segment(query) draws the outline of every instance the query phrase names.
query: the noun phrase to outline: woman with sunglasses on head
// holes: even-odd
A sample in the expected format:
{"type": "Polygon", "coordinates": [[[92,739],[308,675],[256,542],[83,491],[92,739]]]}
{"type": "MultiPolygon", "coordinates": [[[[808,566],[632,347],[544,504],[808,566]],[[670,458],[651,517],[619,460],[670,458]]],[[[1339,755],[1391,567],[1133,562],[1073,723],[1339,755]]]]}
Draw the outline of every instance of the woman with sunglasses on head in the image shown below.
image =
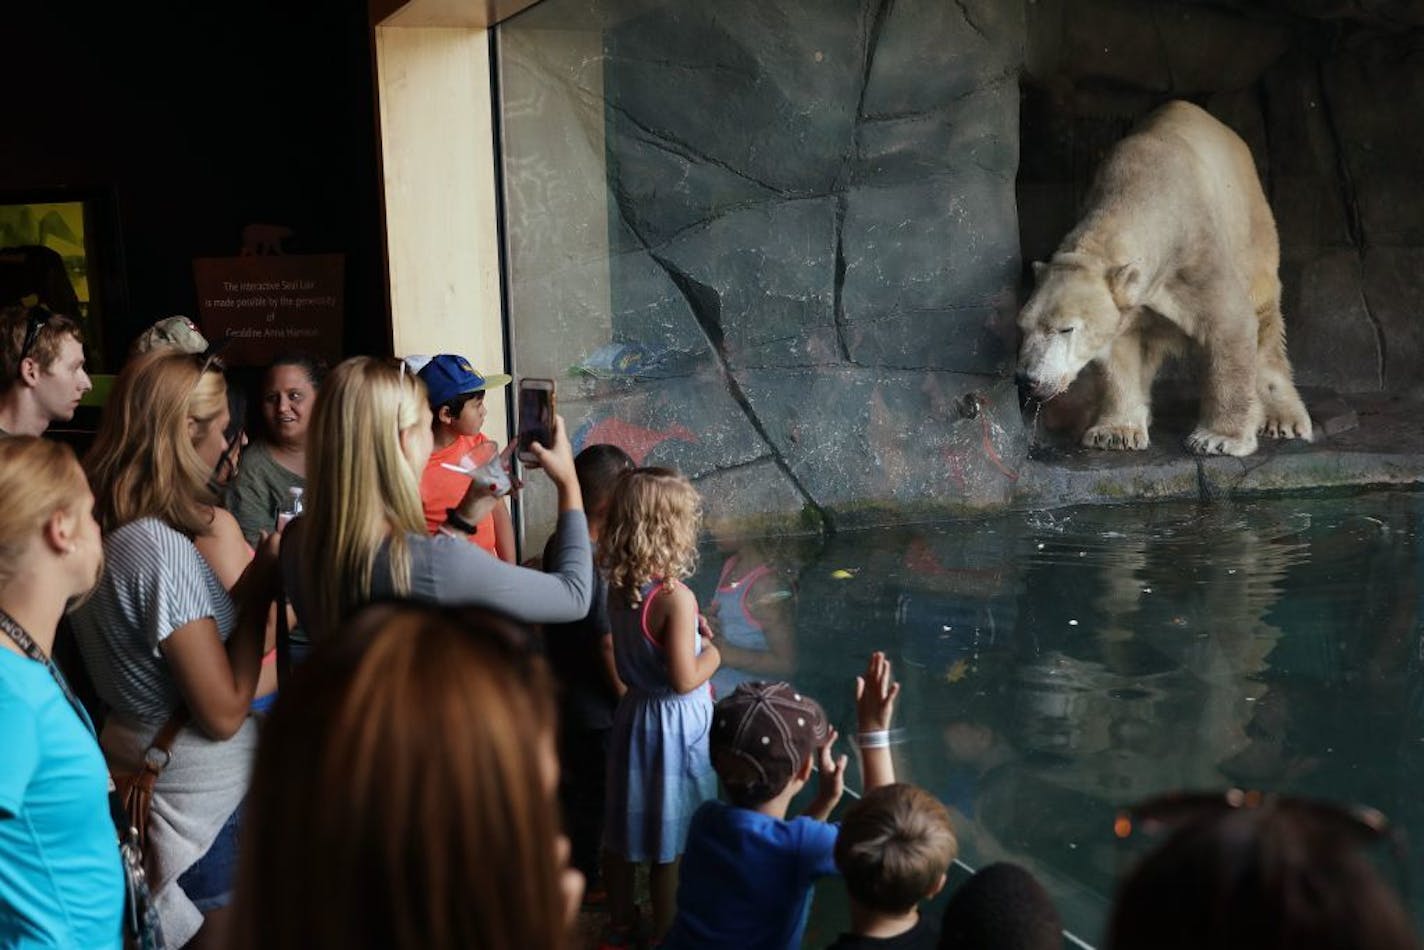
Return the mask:
{"type": "MultiPolygon", "coordinates": [[[[221,430],[221,450],[213,426],[194,431],[195,447],[205,462],[219,451],[207,485],[215,497],[222,499],[239,469],[240,460],[248,441],[245,426],[247,403],[241,386],[226,384],[225,391],[228,412],[227,421],[221,430]]],[[[255,550],[246,540],[237,521],[229,511],[215,507],[209,532],[194,538],[194,544],[230,592],[254,556],[255,550]]],[[[131,358],[159,349],[168,349],[203,357],[204,369],[226,374],[212,349],[187,317],[175,316],[157,322],[135,340],[130,349],[131,358]]],[[[275,644],[275,612],[269,620],[262,672],[253,706],[254,710],[265,712],[273,701],[278,683],[275,644]]],[[[204,383],[195,390],[194,399],[204,401],[205,407],[197,410],[200,416],[214,405],[204,383]]]]}
{"type": "Polygon", "coordinates": [[[397,602],[372,604],[351,616],[334,636],[320,643],[300,675],[284,690],[266,727],[254,773],[236,904],[235,949],[255,950],[561,950],[582,893],[582,878],[568,867],[568,842],[559,838],[555,796],[558,779],[552,680],[542,660],[527,649],[528,631],[494,612],[397,602]]]}
{"type": "Polygon", "coordinates": [[[270,365],[263,377],[260,393],[264,433],[249,446],[243,456],[243,464],[228,491],[227,505],[237,519],[248,542],[255,545],[261,534],[275,529],[278,514],[288,506],[293,488],[305,490],[308,465],[307,440],[312,413],[326,370],[325,364],[317,358],[303,354],[288,354],[279,357],[270,365]]]}
{"type": "Polygon", "coordinates": [[[1352,810],[1330,803],[1232,789],[1224,794],[1169,794],[1126,810],[1116,820],[1114,831],[1120,839],[1158,830],[1167,838],[1143,858],[1117,889],[1108,929],[1106,950],[1415,950],[1419,946],[1409,912],[1366,853],[1372,845],[1399,845],[1383,816],[1369,809],[1352,810]]]}
{"type": "Polygon", "coordinates": [[[336,367],[328,378],[312,420],[309,491],[305,514],[286,527],[281,571],[297,617],[315,645],[338,629],[345,615],[370,600],[398,595],[428,602],[494,607],[524,622],[568,622],[586,615],[592,592],[592,559],[582,499],[562,421],[556,420],[554,446],[533,448],[541,465],[558,490],[560,544],[546,573],[505,563],[465,540],[470,526],[479,524],[498,501],[487,486],[472,479],[446,525],[436,535],[427,534],[418,485],[432,448],[431,414],[424,383],[401,361],[355,356],[336,367]]]}
{"type": "Polygon", "coordinates": [[[29,435],[0,440],[0,496],[7,500],[0,522],[0,946],[120,948],[125,881],[108,803],[108,772],[88,717],[51,661],[57,626],[69,605],[93,588],[103,559],[99,528],[93,517],[94,498],[70,447],[29,435]]]}
{"type": "MultiPolygon", "coordinates": [[[[255,555],[255,549],[246,541],[236,520],[229,511],[220,508],[213,511],[213,530],[208,534],[194,539],[195,545],[230,592],[255,555]]],[[[246,400],[240,387],[229,384],[226,388],[228,421],[222,430],[221,449],[209,481],[209,489],[220,499],[237,473],[248,441],[245,430],[246,400]]],[[[276,615],[274,606],[267,622],[262,669],[252,708],[259,712],[267,712],[275,698],[278,682],[276,655],[276,615]]],[[[194,443],[205,463],[217,449],[217,440],[208,429],[201,444],[194,443]]]]}
{"type": "Polygon", "coordinates": [[[277,538],[266,541],[229,592],[222,558],[206,559],[195,542],[208,544],[228,516],[218,508],[208,482],[223,448],[228,411],[222,373],[208,358],[159,349],[130,360],[117,378],[86,466],[97,497],[96,511],[104,533],[105,566],[92,597],[72,615],[76,640],[97,693],[110,709],[100,740],[114,772],[136,772],[153,746],[172,740],[154,791],[148,845],[156,874],[150,882],[168,941],[182,946],[206,923],[220,940],[235,859],[238,809],[245,793],[258,731],[248,712],[259,679],[277,538]]]}

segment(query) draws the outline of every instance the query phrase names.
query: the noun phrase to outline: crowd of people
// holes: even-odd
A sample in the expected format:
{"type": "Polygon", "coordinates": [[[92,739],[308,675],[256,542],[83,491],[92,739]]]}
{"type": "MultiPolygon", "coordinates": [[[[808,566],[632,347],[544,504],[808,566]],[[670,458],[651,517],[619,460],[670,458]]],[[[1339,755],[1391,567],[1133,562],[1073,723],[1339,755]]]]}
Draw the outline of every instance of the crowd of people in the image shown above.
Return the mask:
{"type": "MultiPolygon", "coordinates": [[[[589,445],[575,458],[561,418],[533,456],[558,493],[558,520],[537,567],[518,564],[504,489],[461,465],[485,445],[483,394],[510,381],[448,354],[417,362],[357,355],[331,368],[298,354],[274,362],[255,393],[262,431],[248,441],[245,399],[191,322],[171,317],[134,343],[83,460],[44,431],[69,418],[89,387],[78,324],[35,306],[0,313],[0,947],[184,946],[250,948],[570,948],[580,907],[606,906],[603,947],[800,948],[817,879],[843,878],[851,923],[834,948],[1046,950],[1063,946],[1062,922],[1046,889],[1022,866],[993,863],[957,885],[940,913],[921,912],[947,883],[959,849],[948,809],[926,790],[897,780],[894,717],[901,690],[887,656],[875,651],[852,682],[856,732],[843,741],[820,703],[780,678],[794,659],[784,583],[752,544],[727,557],[708,609],[687,584],[698,563],[702,500],[689,480],[672,469],[639,467],[617,446],[589,445]],[[859,757],[860,795],[843,808],[850,753],[859,757]],[[139,813],[115,805],[131,787],[148,789],[139,813]],[[638,866],[647,866],[647,913],[639,912],[638,866]]],[[[1123,811],[1116,836],[1163,836],[1120,885],[1106,936],[1112,950],[1184,947],[1405,949],[1417,946],[1409,912],[1360,847],[1387,834],[1381,816],[1267,795],[1168,796],[1123,811]]]]}

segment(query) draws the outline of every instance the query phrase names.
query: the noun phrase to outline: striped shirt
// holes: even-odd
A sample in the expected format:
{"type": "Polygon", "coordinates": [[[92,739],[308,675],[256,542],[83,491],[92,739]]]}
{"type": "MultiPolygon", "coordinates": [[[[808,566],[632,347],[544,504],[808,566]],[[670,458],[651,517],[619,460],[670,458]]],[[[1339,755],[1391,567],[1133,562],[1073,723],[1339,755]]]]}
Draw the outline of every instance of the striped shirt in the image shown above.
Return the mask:
{"type": "Polygon", "coordinates": [[[236,624],[236,609],[227,591],[189,538],[156,518],[143,518],[124,525],[104,537],[105,566],[92,596],[72,614],[72,625],[86,666],[100,698],[113,710],[145,723],[162,724],[182,700],[180,690],[159,650],[160,643],[178,629],[195,620],[213,617],[225,642],[236,624]]]}

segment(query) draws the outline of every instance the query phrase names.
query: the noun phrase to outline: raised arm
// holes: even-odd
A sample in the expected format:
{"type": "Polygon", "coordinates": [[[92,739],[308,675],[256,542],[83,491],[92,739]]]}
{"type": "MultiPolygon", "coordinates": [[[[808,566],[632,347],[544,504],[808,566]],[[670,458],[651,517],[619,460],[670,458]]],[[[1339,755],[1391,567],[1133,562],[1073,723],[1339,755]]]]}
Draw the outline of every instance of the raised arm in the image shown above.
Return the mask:
{"type": "Polygon", "coordinates": [[[496,608],[523,622],[536,623],[572,622],[587,615],[593,592],[593,563],[585,516],[581,510],[570,510],[558,516],[557,543],[545,572],[510,564],[465,541],[438,535],[419,542],[431,544],[436,599],[445,603],[477,604],[496,608]]]}
{"type": "Polygon", "coordinates": [[[857,677],[855,690],[858,728],[857,744],[861,748],[864,791],[894,783],[895,778],[888,734],[893,717],[894,704],[901,688],[893,678],[890,662],[882,651],[871,654],[865,673],[857,677]]]}
{"type": "Polygon", "coordinates": [[[220,741],[232,737],[245,721],[258,683],[268,610],[273,598],[278,538],[274,537],[265,540],[258,554],[233,590],[238,609],[237,626],[224,645],[213,617],[199,617],[174,630],[159,645],[196,724],[210,737],[220,741]]]}
{"type": "Polygon", "coordinates": [[[583,511],[583,500],[574,465],[572,449],[567,437],[565,424],[562,416],[555,415],[554,419],[553,446],[548,448],[537,442],[532,443],[532,451],[558,491],[558,509],[560,513],[576,510],[583,511]]]}

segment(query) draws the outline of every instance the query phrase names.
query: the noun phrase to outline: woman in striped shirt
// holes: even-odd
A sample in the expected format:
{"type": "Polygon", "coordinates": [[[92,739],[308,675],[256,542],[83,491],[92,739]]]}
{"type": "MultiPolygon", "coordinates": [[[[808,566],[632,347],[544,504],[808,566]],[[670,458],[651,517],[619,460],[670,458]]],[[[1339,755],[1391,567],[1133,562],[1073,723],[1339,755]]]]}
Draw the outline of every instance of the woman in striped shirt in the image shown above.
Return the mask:
{"type": "Polygon", "coordinates": [[[163,349],[135,358],[120,372],[86,463],[104,536],[105,566],[93,595],[74,615],[73,624],[86,667],[108,712],[100,742],[113,771],[135,771],[164,726],[183,716],[166,766],[157,779],[148,831],[157,874],[151,884],[168,941],[182,946],[204,926],[221,931],[235,863],[238,810],[246,791],[258,731],[248,712],[259,676],[276,547],[275,538],[265,544],[230,594],[193,542],[212,533],[216,500],[207,483],[223,449],[228,413],[223,374],[203,357],[163,349]]]}

